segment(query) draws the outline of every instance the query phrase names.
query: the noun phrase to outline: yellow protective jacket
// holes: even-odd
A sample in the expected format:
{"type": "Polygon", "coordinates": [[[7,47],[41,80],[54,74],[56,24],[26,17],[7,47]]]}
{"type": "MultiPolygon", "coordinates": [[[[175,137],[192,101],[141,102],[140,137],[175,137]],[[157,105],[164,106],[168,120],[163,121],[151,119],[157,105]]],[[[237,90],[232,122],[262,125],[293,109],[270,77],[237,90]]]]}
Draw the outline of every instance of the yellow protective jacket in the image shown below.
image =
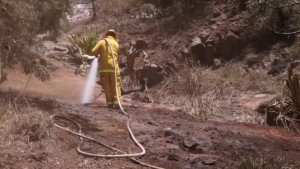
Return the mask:
{"type": "MultiPolygon", "coordinates": [[[[114,72],[113,59],[110,49],[108,45],[104,39],[101,39],[92,50],[92,54],[95,55],[99,54],[100,55],[99,62],[100,67],[99,70],[100,73],[109,72],[114,72]]],[[[109,36],[106,38],[110,44],[112,48],[115,59],[115,66],[117,74],[120,74],[119,66],[118,61],[118,57],[119,45],[117,41],[111,36],[109,36]]]]}

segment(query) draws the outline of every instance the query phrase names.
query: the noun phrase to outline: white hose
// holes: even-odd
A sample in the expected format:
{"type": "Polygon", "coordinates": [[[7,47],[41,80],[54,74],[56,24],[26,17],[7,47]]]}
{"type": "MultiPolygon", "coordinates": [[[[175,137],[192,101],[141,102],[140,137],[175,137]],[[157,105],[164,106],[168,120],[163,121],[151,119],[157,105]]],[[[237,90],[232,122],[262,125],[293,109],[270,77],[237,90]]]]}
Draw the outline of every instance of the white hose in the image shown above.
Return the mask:
{"type": "Polygon", "coordinates": [[[110,146],[100,142],[90,137],[86,136],[82,133],[81,126],[76,122],[66,117],[59,115],[52,115],[51,118],[55,126],[61,129],[76,135],[79,136],[81,141],[77,148],[77,152],[83,155],[95,157],[110,158],[129,158],[134,162],[146,167],[157,169],[165,169],[159,167],[147,164],[133,158],[131,157],[144,156],[146,152],[145,148],[141,145],[135,137],[130,127],[131,120],[132,120],[131,116],[128,115],[123,108],[120,101],[118,88],[117,83],[117,74],[115,66],[115,58],[111,45],[107,40],[106,38],[102,39],[105,40],[109,47],[113,58],[113,62],[115,79],[115,87],[117,95],[117,99],[121,110],[123,114],[127,116],[129,119],[127,123],[127,128],[130,134],[131,138],[134,142],[142,151],[143,152],[137,153],[129,154],[110,146]],[[122,153],[123,154],[116,155],[112,155],[94,154],[85,152],[81,150],[81,146],[83,142],[83,138],[92,141],[112,150],[122,153]],[[63,118],[77,125],[79,132],[76,132],[69,129],[61,126],[54,122],[54,117],[63,118]]]}
{"type": "Polygon", "coordinates": [[[117,74],[115,66],[115,59],[112,48],[110,44],[105,37],[104,39],[107,43],[108,44],[111,51],[111,52],[113,59],[114,72],[115,78],[115,89],[117,94],[117,98],[119,106],[125,116],[126,115],[129,119],[129,120],[127,124],[127,128],[129,132],[131,137],[135,143],[142,151],[141,153],[131,154],[127,154],[128,158],[130,155],[131,157],[136,156],[141,156],[145,154],[146,152],[145,148],[141,145],[135,137],[130,127],[130,123],[132,119],[125,111],[122,106],[119,98],[119,93],[117,81],[117,74]]]}
{"type": "Polygon", "coordinates": [[[77,152],[80,154],[92,157],[112,158],[123,158],[127,157],[128,158],[135,163],[140,164],[138,165],[144,166],[149,168],[158,169],[165,169],[160,167],[159,167],[148,164],[134,158],[125,156],[126,154],[127,156],[126,152],[110,146],[106,144],[96,140],[83,134],[82,133],[82,128],[80,124],[75,121],[74,121],[71,119],[62,115],[55,114],[55,115],[50,116],[50,118],[53,124],[57,127],[68,132],[78,136],[80,137],[80,143],[77,148],[77,152]],[[85,152],[81,150],[81,146],[83,143],[83,138],[84,138],[91,141],[110,149],[120,153],[122,153],[123,154],[118,156],[120,157],[116,157],[115,155],[109,155],[93,154],[85,152]],[[78,129],[78,132],[73,131],[67,128],[61,126],[54,122],[55,118],[65,119],[76,125],[78,129]]]}

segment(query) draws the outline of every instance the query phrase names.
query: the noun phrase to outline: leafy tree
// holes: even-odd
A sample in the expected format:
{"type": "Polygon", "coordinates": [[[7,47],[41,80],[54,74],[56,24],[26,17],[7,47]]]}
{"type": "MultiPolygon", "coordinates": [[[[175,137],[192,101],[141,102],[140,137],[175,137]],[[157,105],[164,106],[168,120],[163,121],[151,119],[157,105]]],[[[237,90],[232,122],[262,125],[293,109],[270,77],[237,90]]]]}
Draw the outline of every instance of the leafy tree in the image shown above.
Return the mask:
{"type": "Polygon", "coordinates": [[[38,55],[33,52],[31,47],[36,44],[35,39],[37,34],[49,32],[55,37],[59,35],[60,25],[60,20],[65,14],[69,8],[70,4],[68,0],[28,0],[24,1],[16,0],[0,0],[0,74],[0,78],[2,82],[6,79],[6,75],[3,71],[7,68],[12,68],[17,62],[21,63],[24,73],[34,73],[36,77],[43,81],[50,79],[50,77],[45,67],[41,65],[33,63],[33,60],[39,57],[38,55]]]}

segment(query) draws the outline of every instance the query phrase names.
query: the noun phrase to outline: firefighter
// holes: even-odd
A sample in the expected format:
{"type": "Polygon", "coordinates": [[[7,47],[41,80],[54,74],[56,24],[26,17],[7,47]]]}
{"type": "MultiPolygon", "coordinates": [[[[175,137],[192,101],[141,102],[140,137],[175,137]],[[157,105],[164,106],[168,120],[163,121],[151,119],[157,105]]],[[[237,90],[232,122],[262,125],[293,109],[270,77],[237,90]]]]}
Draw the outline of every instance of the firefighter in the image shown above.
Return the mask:
{"type": "Polygon", "coordinates": [[[101,85],[105,92],[106,100],[106,101],[108,108],[119,108],[117,97],[119,97],[119,98],[121,102],[121,92],[120,85],[121,81],[120,72],[118,61],[119,44],[116,40],[117,38],[117,34],[113,29],[109,29],[104,35],[104,37],[108,40],[109,44],[103,39],[99,41],[96,45],[92,50],[92,54],[96,56],[100,55],[99,62],[99,67],[100,81],[101,85]],[[112,50],[115,60],[115,66],[114,68],[113,61],[113,57],[110,50],[109,43],[111,46],[112,50]],[[117,96],[116,90],[115,83],[117,83],[117,88],[119,95],[117,96]],[[115,73],[114,75],[115,70],[117,74],[117,79],[115,79],[115,73]]]}

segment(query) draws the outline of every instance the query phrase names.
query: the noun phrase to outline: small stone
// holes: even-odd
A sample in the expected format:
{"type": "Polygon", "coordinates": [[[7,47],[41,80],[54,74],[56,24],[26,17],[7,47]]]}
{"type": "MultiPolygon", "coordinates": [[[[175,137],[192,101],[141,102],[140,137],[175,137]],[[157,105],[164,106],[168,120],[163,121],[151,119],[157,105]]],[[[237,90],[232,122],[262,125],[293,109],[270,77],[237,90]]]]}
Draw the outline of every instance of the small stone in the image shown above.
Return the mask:
{"type": "Polygon", "coordinates": [[[155,55],[157,53],[154,51],[149,52],[150,55],[155,55]]]}
{"type": "MultiPolygon", "coordinates": [[[[193,150],[194,153],[199,154],[204,153],[204,151],[200,146],[196,146],[195,150],[193,150]]],[[[203,147],[204,147],[204,146],[203,145],[203,147]]]]}
{"type": "Polygon", "coordinates": [[[171,136],[173,132],[172,131],[171,127],[167,127],[169,128],[164,129],[165,133],[165,136],[171,136]]]}
{"type": "Polygon", "coordinates": [[[217,69],[221,66],[221,62],[222,63],[220,59],[214,59],[213,68],[213,70],[217,69]]]}
{"type": "Polygon", "coordinates": [[[169,155],[167,159],[171,161],[179,161],[179,156],[172,154],[170,155],[169,155]]]}
{"type": "Polygon", "coordinates": [[[59,51],[64,52],[62,51],[67,51],[68,49],[63,47],[57,46],[52,49],[55,51],[59,51]]]}
{"type": "Polygon", "coordinates": [[[157,126],[157,124],[153,123],[155,122],[149,121],[148,122],[149,125],[157,126]]]}
{"type": "Polygon", "coordinates": [[[171,140],[166,140],[166,143],[173,143],[173,141],[171,140]]]}
{"type": "Polygon", "coordinates": [[[201,163],[203,162],[192,162],[191,164],[192,168],[199,169],[205,169],[208,167],[204,167],[206,166],[201,163]]]}
{"type": "Polygon", "coordinates": [[[199,145],[198,140],[197,140],[193,138],[185,138],[183,144],[185,147],[192,149],[194,149],[199,145]]]}
{"type": "Polygon", "coordinates": [[[215,165],[216,161],[211,159],[207,160],[206,160],[202,162],[204,165],[215,165]]]}

